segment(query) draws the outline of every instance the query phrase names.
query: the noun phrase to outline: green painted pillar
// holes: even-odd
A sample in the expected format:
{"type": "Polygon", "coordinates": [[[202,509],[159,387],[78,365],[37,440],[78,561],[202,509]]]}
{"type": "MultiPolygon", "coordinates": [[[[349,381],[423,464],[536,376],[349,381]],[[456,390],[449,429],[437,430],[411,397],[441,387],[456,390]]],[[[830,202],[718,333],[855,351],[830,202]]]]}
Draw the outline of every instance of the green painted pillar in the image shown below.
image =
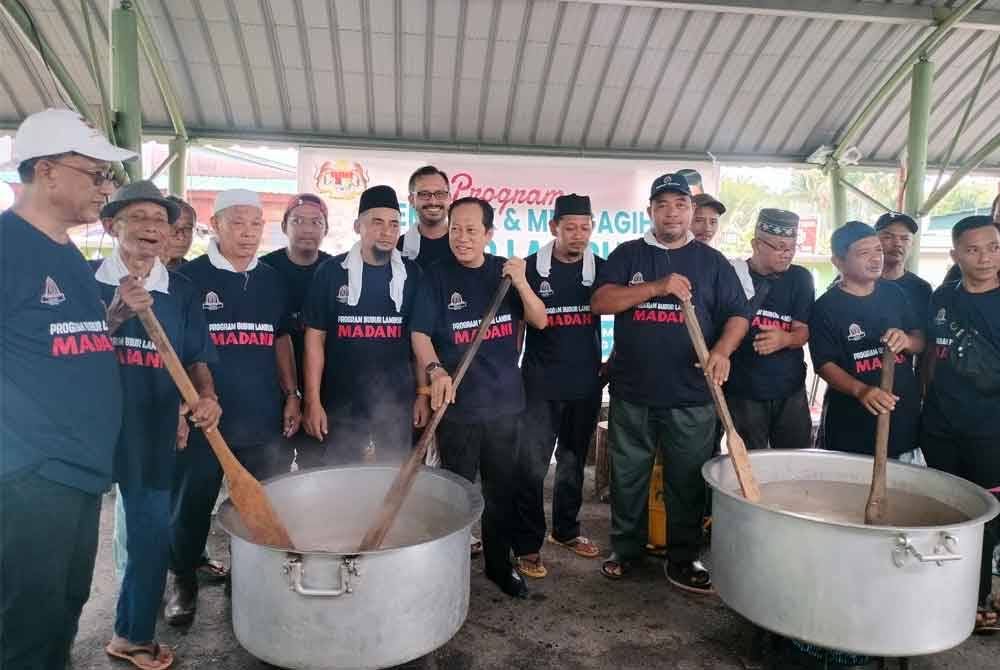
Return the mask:
{"type": "MultiPolygon", "coordinates": [[[[140,92],[137,17],[131,0],[120,0],[117,7],[112,10],[111,25],[111,53],[113,100],[116,116],[116,138],[120,146],[141,154],[142,136],[142,126],[140,92]]],[[[142,163],[141,158],[124,164],[131,181],[142,179],[142,163]]]]}
{"type": "MultiPolygon", "coordinates": [[[[923,56],[913,67],[910,113],[907,148],[907,180],[904,205],[905,212],[921,223],[921,210],[924,200],[924,186],[927,164],[928,142],[928,133],[933,77],[933,64],[923,56]]],[[[916,272],[919,266],[920,244],[920,233],[915,238],[907,264],[909,270],[916,272]]]]}
{"type": "Polygon", "coordinates": [[[176,156],[169,169],[169,193],[181,198],[186,198],[187,174],[187,141],[182,137],[175,137],[170,144],[170,152],[176,156]]]}
{"type": "Polygon", "coordinates": [[[828,171],[830,180],[831,192],[831,231],[841,227],[847,222],[847,191],[843,181],[843,175],[841,167],[835,161],[828,171]]]}

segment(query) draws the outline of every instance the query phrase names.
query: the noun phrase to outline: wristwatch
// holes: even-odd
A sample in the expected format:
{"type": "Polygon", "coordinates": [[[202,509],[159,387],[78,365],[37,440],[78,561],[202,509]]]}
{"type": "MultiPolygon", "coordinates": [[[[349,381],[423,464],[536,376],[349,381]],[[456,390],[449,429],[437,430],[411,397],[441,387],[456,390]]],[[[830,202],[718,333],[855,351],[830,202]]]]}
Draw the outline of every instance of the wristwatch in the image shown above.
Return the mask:
{"type": "Polygon", "coordinates": [[[447,374],[447,370],[444,367],[440,362],[431,362],[425,367],[425,372],[429,378],[433,371],[437,369],[444,370],[447,374]]]}
{"type": "Polygon", "coordinates": [[[293,396],[301,400],[303,396],[300,389],[296,388],[293,390],[285,392],[286,398],[289,398],[293,396]]]}

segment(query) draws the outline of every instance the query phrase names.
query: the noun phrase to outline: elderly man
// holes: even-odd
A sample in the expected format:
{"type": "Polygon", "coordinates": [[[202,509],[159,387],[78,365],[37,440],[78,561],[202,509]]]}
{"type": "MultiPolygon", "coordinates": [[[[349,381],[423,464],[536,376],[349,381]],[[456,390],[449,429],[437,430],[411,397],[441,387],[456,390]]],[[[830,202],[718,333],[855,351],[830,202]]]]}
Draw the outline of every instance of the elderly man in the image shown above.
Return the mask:
{"type": "Polygon", "coordinates": [[[557,197],[550,230],[555,239],[526,259],[528,284],[546,305],[547,327],[543,330],[527,327],[522,368],[527,405],[522,421],[518,458],[517,517],[512,545],[519,572],[528,577],[541,578],[548,574],[541,557],[541,547],[546,538],[543,487],[554,449],[557,461],[552,506],[552,531],[547,541],[567,548],[588,559],[599,555],[599,548],[581,532],[578,517],[581,505],[585,463],[590,442],[597,424],[601,398],[599,375],[601,363],[600,321],[590,313],[590,300],[596,275],[603,261],[595,256],[588,243],[594,227],[589,197],[572,194],[557,197]]]}
{"type": "MultiPolygon", "coordinates": [[[[298,384],[300,389],[305,389],[304,378],[305,325],[304,304],[317,268],[331,256],[320,248],[328,230],[328,213],[326,204],[319,196],[309,193],[302,193],[292,198],[288,203],[282,219],[281,229],[288,239],[288,246],[262,256],[260,260],[274,268],[284,279],[289,301],[291,339],[294,351],[298,384]]],[[[323,448],[301,431],[288,440],[288,446],[294,450],[296,464],[301,469],[321,466],[324,461],[323,448]]]]}
{"type": "Polygon", "coordinates": [[[411,228],[400,238],[397,247],[405,257],[415,261],[424,269],[440,260],[454,258],[448,240],[448,210],[451,199],[447,174],[434,166],[428,165],[417,169],[411,176],[408,183],[409,189],[408,203],[417,213],[419,221],[417,225],[411,228]]]}
{"type": "Polygon", "coordinates": [[[926,313],[932,292],[932,287],[928,282],[906,269],[905,264],[912,248],[913,240],[919,229],[915,220],[907,214],[896,212],[889,212],[879,217],[874,227],[883,248],[884,262],[882,274],[882,280],[896,283],[906,295],[920,323],[925,323],[927,319],[926,313]]]}
{"type": "Polygon", "coordinates": [[[651,184],[648,212],[654,226],[641,238],[617,246],[603,266],[590,305],[595,314],[615,314],[615,353],[610,362],[610,392],[609,439],[612,463],[612,553],[601,565],[604,576],[619,580],[641,554],[646,532],[646,513],[650,476],[656,451],[662,452],[668,541],[665,569],[668,581],[677,588],[700,594],[713,592],[710,576],[698,560],[702,538],[701,524],[705,505],[705,487],[699,469],[711,457],[716,439],[716,418],[708,383],[723,384],[729,376],[730,358],[748,330],[746,300],[735,272],[722,254],[690,237],[692,198],[688,182],[679,174],[665,174],[651,184]],[[705,371],[696,368],[697,358],[684,322],[681,301],[693,302],[711,351],[705,371]]]}
{"type": "Polygon", "coordinates": [[[127,542],[128,556],[119,596],[113,638],[105,649],[109,655],[131,661],[141,667],[167,667],[173,659],[173,651],[154,642],[155,625],[166,580],[169,555],[170,497],[180,401],[176,387],[140,320],[134,317],[133,308],[152,309],[189,374],[201,399],[190,411],[194,424],[203,431],[214,430],[221,414],[208,365],[216,360],[196,289],[190,281],[167,270],[158,257],[171,238],[171,226],[178,225],[181,209],[174,201],[162,197],[153,182],[139,181],[120,188],[101,212],[104,228],[118,242],[108,259],[94,262],[104,301],[109,305],[110,329],[121,369],[123,390],[127,399],[114,459],[114,478],[118,483],[129,533],[127,542]],[[131,307],[122,295],[135,294],[131,307]]]}
{"type": "MultiPolygon", "coordinates": [[[[1000,405],[1000,250],[1000,231],[988,216],[969,216],[957,222],[952,231],[952,259],[961,269],[961,283],[942,285],[933,295],[927,327],[932,346],[928,347],[927,367],[930,377],[925,403],[920,443],[929,465],[970,480],[1000,496],[1000,425],[997,420],[997,410],[1000,405]],[[963,337],[967,346],[966,365],[956,351],[956,340],[963,337]],[[970,355],[979,360],[979,365],[967,365],[974,362],[970,355]]],[[[976,628],[983,631],[999,629],[1000,591],[990,599],[992,550],[1000,541],[1000,521],[994,519],[985,527],[976,628]]]]}
{"type": "Polygon", "coordinates": [[[114,189],[110,162],[133,159],[135,154],[115,147],[73,111],[50,109],[29,116],[19,127],[14,142],[14,158],[23,188],[12,208],[0,214],[0,270],[3,292],[0,333],[0,543],[0,667],[36,670],[65,668],[82,608],[89,596],[97,547],[101,495],[110,485],[114,449],[121,421],[122,398],[118,366],[108,327],[106,311],[92,270],[68,235],[72,227],[96,221],[102,205],[114,189]]]}
{"type": "MultiPolygon", "coordinates": [[[[211,225],[216,237],[210,241],[207,254],[185,264],[183,274],[194,282],[219,360],[210,367],[224,415],[220,429],[239,461],[259,480],[288,471],[290,462],[281,446],[281,438],[293,435],[299,429],[301,393],[297,385],[291,341],[288,332],[288,301],[285,286],[277,272],[255,258],[265,225],[257,193],[243,190],[222,191],[216,198],[211,225]]],[[[185,450],[178,453],[172,490],[171,547],[171,570],[174,576],[165,611],[167,623],[179,625],[192,621],[198,600],[195,571],[200,563],[222,477],[222,470],[201,431],[193,431],[185,450]]]]}
{"type": "Polygon", "coordinates": [[[795,255],[799,217],[794,213],[778,209],[763,209],[759,213],[754,236],[751,242],[753,253],[747,261],[732,261],[750,302],[751,328],[734,356],[729,380],[725,388],[735,426],[749,449],[778,448],[805,448],[809,446],[811,435],[811,420],[805,386],[805,365],[803,348],[809,337],[808,323],[814,298],[814,284],[809,270],[791,263],[795,255]]]}
{"type": "Polygon", "coordinates": [[[524,410],[524,389],[518,362],[517,338],[518,322],[523,319],[538,330],[547,327],[545,305],[533,292],[526,278],[524,260],[487,255],[485,250],[493,235],[493,207],[479,198],[461,198],[449,207],[449,243],[455,258],[432,264],[420,286],[410,332],[417,365],[417,380],[422,386],[430,377],[432,409],[436,410],[443,402],[454,402],[436,431],[443,467],[474,482],[479,471],[486,503],[482,523],[486,576],[510,596],[525,598],[528,592],[523,580],[510,564],[511,536],[514,513],[514,475],[519,432],[518,415],[524,410]],[[467,371],[456,397],[451,376],[474,336],[503,276],[509,276],[512,284],[467,371]]]}
{"type": "Polygon", "coordinates": [[[197,221],[197,213],[191,204],[179,197],[170,194],[167,199],[181,209],[177,220],[170,228],[164,251],[161,255],[161,260],[168,270],[176,270],[184,263],[192,245],[194,229],[197,221]]]}
{"type": "Polygon", "coordinates": [[[831,237],[832,259],[842,279],[829,288],[814,304],[809,323],[809,347],[815,371],[828,383],[822,441],[826,449],[873,455],[877,415],[892,412],[888,451],[891,458],[912,458],[911,452],[916,448],[920,411],[920,393],[912,365],[904,364],[924,349],[923,328],[903,290],[892,282],[881,281],[884,249],[873,227],[854,220],[837,229],[831,237]],[[886,346],[897,355],[893,391],[880,389],[881,357],[886,346]]]}
{"type": "Polygon", "coordinates": [[[395,191],[390,186],[374,186],[361,194],[358,217],[353,226],[360,237],[349,252],[335,257],[318,271],[304,311],[306,327],[305,397],[306,405],[304,424],[307,433],[326,444],[326,464],[357,461],[370,445],[374,445],[379,460],[400,460],[409,452],[413,425],[425,426],[430,410],[428,395],[417,395],[412,367],[409,326],[420,270],[415,262],[403,258],[395,247],[399,234],[399,205],[395,191]]]}
{"type": "Polygon", "coordinates": [[[711,244],[719,229],[719,222],[721,217],[726,211],[725,205],[712,196],[704,193],[693,195],[694,212],[692,219],[691,232],[697,240],[706,244],[711,244]]]}

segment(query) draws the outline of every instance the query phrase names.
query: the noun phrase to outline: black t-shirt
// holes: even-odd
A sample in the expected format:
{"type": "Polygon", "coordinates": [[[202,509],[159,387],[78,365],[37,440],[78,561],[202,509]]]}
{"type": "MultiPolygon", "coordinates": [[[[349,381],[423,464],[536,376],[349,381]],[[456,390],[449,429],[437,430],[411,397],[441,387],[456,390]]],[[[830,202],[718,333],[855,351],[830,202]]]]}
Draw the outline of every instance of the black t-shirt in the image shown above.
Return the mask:
{"type": "Polygon", "coordinates": [[[906,271],[903,276],[898,279],[890,281],[900,287],[909,300],[915,315],[922,328],[927,321],[927,313],[933,289],[930,283],[912,272],[906,271]]]}
{"type": "Polygon", "coordinates": [[[348,271],[341,266],[347,254],[341,254],[324,263],[317,272],[304,309],[305,325],[326,332],[323,389],[323,404],[329,410],[347,410],[354,416],[367,419],[376,417],[385,409],[393,412],[410,411],[415,395],[415,384],[411,361],[410,322],[421,272],[416,262],[404,259],[406,277],[401,308],[398,312],[390,295],[391,265],[376,266],[365,264],[363,268],[362,291],[357,306],[348,305],[348,271]]]}
{"type": "Polygon", "coordinates": [[[753,347],[753,340],[763,327],[771,328],[778,327],[789,333],[793,320],[808,324],[815,295],[812,274],[802,266],[792,265],[784,273],[764,277],[750,269],[750,276],[758,292],[767,284],[765,297],[753,316],[748,333],[733,356],[730,377],[725,386],[726,394],[763,401],[783,399],[804,388],[806,370],[803,348],[784,349],[766,356],[757,354],[753,347]]]}
{"type": "MultiPolygon", "coordinates": [[[[210,366],[223,414],[220,429],[223,435],[233,448],[265,445],[281,435],[284,398],[280,385],[274,345],[275,339],[287,333],[288,301],[284,283],[276,270],[260,262],[252,271],[240,272],[216,268],[207,254],[184,265],[182,271],[198,288],[198,300],[207,322],[211,338],[218,352],[218,362],[210,366]]],[[[200,440],[201,431],[192,431],[192,436],[200,440]]]]}
{"type": "Polygon", "coordinates": [[[303,388],[303,364],[305,323],[303,313],[304,304],[314,275],[320,265],[332,256],[320,250],[317,261],[307,266],[298,265],[289,259],[286,248],[281,248],[260,257],[260,261],[274,268],[284,280],[289,302],[289,331],[294,349],[299,388],[303,388]]]}
{"type": "MultiPolygon", "coordinates": [[[[527,325],[522,370],[525,386],[531,396],[557,400],[574,400],[589,397],[599,391],[598,375],[601,363],[601,317],[591,314],[590,299],[595,287],[582,285],[583,260],[570,264],[561,262],[553,256],[549,276],[543,279],[537,272],[537,253],[526,257],[526,274],[530,287],[545,303],[547,315],[547,327],[541,331],[527,325]]],[[[600,269],[604,262],[602,258],[595,258],[596,270],[600,269]]]]}
{"type": "MultiPolygon", "coordinates": [[[[471,343],[501,281],[501,270],[507,258],[486,254],[483,266],[469,269],[452,260],[442,260],[428,269],[418,289],[416,303],[410,329],[430,336],[441,363],[454,376],[462,355],[471,343]]],[[[456,403],[448,409],[447,419],[462,423],[473,423],[519,413],[524,408],[524,388],[518,364],[517,338],[518,322],[523,319],[523,307],[517,292],[511,287],[496,314],[493,324],[486,332],[484,339],[457,392],[456,403]]]]}
{"type": "MultiPolygon", "coordinates": [[[[414,260],[423,270],[427,270],[433,264],[444,259],[449,259],[454,260],[454,256],[449,244],[449,238],[447,234],[439,238],[432,239],[421,236],[419,254],[414,260]]],[[[401,235],[397,243],[397,250],[403,251],[404,236],[401,235]]],[[[447,222],[440,224],[447,226],[447,222]]]]}
{"type": "Polygon", "coordinates": [[[975,294],[967,292],[959,283],[939,287],[932,297],[928,327],[928,347],[933,346],[936,357],[933,380],[928,391],[924,409],[924,427],[930,433],[942,436],[998,437],[997,448],[1000,449],[1000,396],[985,396],[966,378],[956,373],[948,360],[949,349],[952,344],[952,320],[974,328],[1000,351],[1000,289],[975,294]]]}
{"type": "Polygon", "coordinates": [[[2,281],[2,324],[0,336],[0,480],[6,480],[31,471],[46,479],[94,494],[104,491],[110,484],[114,449],[121,422],[122,398],[119,370],[106,322],[106,310],[91,268],[73,243],[58,244],[11,210],[0,213],[0,277],[2,281]]]}
{"type": "MultiPolygon", "coordinates": [[[[881,339],[889,328],[897,328],[906,332],[923,329],[903,291],[895,283],[881,280],[876,283],[874,292],[867,296],[856,296],[843,291],[838,285],[831,288],[815,302],[809,324],[810,332],[809,348],[815,370],[819,371],[825,363],[834,363],[851,376],[870,386],[878,387],[880,383],[881,359],[884,348],[881,339]]],[[[853,397],[828,387],[826,398],[827,406],[824,421],[824,444],[827,449],[873,455],[876,419],[853,397]]],[[[916,447],[920,410],[920,395],[916,377],[908,356],[897,353],[893,393],[900,398],[892,415],[888,455],[895,457],[916,447]]]]}
{"type": "MultiPolygon", "coordinates": [[[[672,408],[703,405],[713,402],[703,372],[696,367],[697,357],[684,322],[681,301],[674,296],[660,296],[615,315],[614,353],[610,362],[610,382],[612,395],[636,404],[672,408]]],[[[671,273],[681,274],[690,280],[693,288],[693,303],[709,348],[716,342],[726,321],[732,317],[747,317],[747,300],[734,269],[721,253],[698,241],[692,241],[678,249],[668,250],[650,245],[642,238],[619,245],[609,256],[602,268],[595,286],[610,284],[626,286],[659,279],[671,273]]]]}
{"type": "MultiPolygon", "coordinates": [[[[114,480],[121,482],[141,482],[143,486],[160,490],[170,489],[172,483],[180,396],[160,356],[139,319],[131,317],[111,337],[120,365],[123,392],[128,401],[124,408],[122,423],[114,458],[114,480]]],[[[214,363],[218,359],[208,332],[197,290],[191,280],[170,271],[168,294],[153,290],[153,311],[185,368],[197,362],[214,363]]],[[[115,286],[99,283],[103,300],[110,305],[117,290],[115,286]]],[[[91,266],[96,270],[101,262],[96,260],[91,266]]]]}

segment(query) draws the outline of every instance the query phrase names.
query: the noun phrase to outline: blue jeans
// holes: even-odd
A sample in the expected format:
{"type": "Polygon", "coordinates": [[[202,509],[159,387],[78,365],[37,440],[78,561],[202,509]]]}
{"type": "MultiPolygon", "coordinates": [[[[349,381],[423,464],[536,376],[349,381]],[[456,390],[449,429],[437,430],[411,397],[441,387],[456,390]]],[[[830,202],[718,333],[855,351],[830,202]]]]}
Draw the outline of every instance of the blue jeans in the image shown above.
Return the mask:
{"type": "Polygon", "coordinates": [[[169,534],[171,503],[171,490],[158,490],[136,485],[120,484],[119,491],[124,505],[127,528],[127,560],[117,605],[115,634],[137,644],[149,643],[154,639],[155,625],[164,590],[170,557],[169,534]]]}

